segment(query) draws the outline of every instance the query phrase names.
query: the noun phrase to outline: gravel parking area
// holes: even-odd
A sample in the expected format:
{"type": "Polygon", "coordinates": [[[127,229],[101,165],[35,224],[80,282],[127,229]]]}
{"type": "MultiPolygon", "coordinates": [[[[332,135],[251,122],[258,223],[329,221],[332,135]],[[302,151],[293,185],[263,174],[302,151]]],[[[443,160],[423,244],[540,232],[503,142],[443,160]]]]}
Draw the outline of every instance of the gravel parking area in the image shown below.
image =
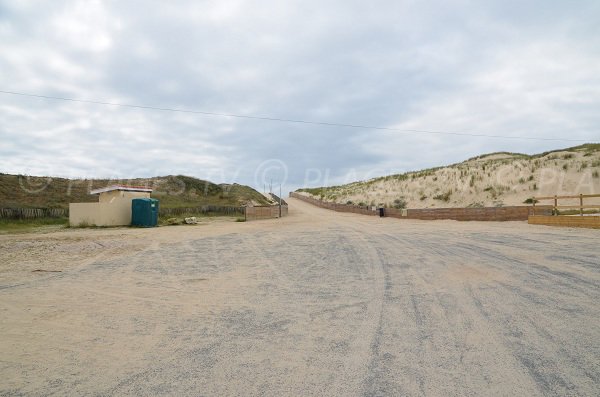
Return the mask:
{"type": "Polygon", "coordinates": [[[37,235],[0,235],[0,395],[111,395],[376,396],[380,395],[445,396],[462,395],[597,396],[600,389],[600,231],[533,226],[522,222],[411,221],[331,212],[290,198],[290,216],[282,219],[242,223],[214,222],[209,225],[132,229],[71,230],[37,235]]]}

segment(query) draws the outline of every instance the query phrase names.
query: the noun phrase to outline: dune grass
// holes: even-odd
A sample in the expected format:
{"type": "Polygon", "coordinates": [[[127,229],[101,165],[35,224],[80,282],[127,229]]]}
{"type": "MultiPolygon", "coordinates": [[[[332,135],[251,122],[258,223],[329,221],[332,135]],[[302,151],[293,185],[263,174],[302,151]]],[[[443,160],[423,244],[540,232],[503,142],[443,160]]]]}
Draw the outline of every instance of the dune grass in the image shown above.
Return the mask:
{"type": "Polygon", "coordinates": [[[68,218],[38,218],[36,219],[0,219],[0,233],[24,233],[36,231],[50,230],[54,230],[58,228],[64,228],[68,227],[68,218]]]}

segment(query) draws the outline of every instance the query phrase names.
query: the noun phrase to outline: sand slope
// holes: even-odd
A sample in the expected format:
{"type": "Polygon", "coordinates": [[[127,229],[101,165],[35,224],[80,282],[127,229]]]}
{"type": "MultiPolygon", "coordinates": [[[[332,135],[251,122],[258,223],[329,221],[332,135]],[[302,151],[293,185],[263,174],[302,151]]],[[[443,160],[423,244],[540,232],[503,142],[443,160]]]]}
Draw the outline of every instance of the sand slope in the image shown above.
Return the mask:
{"type": "MultiPolygon", "coordinates": [[[[488,206],[522,205],[526,199],[535,196],[586,194],[600,194],[600,149],[588,146],[583,146],[588,149],[577,148],[535,156],[505,153],[483,156],[450,166],[374,179],[335,187],[308,189],[304,192],[331,202],[360,204],[394,206],[396,200],[403,200],[409,208],[488,206]]],[[[577,201],[568,202],[563,203],[571,205],[577,201]]],[[[593,202],[600,203],[600,199],[593,202]]]]}

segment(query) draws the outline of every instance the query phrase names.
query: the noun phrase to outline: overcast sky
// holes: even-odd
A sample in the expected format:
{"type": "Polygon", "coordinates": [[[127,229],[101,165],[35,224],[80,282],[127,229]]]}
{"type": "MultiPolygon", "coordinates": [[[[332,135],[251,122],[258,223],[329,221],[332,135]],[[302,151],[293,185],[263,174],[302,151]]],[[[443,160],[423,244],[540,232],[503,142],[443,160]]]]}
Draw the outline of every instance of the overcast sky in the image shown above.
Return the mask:
{"type": "Polygon", "coordinates": [[[0,1],[0,90],[116,103],[242,115],[419,130],[561,139],[565,141],[503,139],[312,125],[129,108],[0,94],[0,172],[75,177],[125,177],[185,174],[222,182],[238,182],[262,189],[263,180],[287,178],[284,189],[336,183],[457,162],[482,153],[500,151],[533,153],[580,144],[574,140],[600,142],[600,1],[479,1],[226,1],[44,1],[0,1]]]}

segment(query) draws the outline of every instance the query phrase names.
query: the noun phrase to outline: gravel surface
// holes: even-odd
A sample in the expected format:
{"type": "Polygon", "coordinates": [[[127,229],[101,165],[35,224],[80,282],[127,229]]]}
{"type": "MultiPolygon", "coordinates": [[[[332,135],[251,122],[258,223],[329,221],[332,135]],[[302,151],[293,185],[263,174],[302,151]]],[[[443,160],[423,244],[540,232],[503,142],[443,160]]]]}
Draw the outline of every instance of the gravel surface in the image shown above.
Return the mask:
{"type": "Polygon", "coordinates": [[[598,396],[600,383],[600,265],[597,230],[552,228],[517,222],[496,223],[441,221],[413,221],[335,213],[290,198],[290,216],[284,219],[243,223],[217,222],[209,225],[135,229],[72,230],[42,235],[0,236],[0,395],[242,395],[409,396],[548,395],[598,396]]]}

